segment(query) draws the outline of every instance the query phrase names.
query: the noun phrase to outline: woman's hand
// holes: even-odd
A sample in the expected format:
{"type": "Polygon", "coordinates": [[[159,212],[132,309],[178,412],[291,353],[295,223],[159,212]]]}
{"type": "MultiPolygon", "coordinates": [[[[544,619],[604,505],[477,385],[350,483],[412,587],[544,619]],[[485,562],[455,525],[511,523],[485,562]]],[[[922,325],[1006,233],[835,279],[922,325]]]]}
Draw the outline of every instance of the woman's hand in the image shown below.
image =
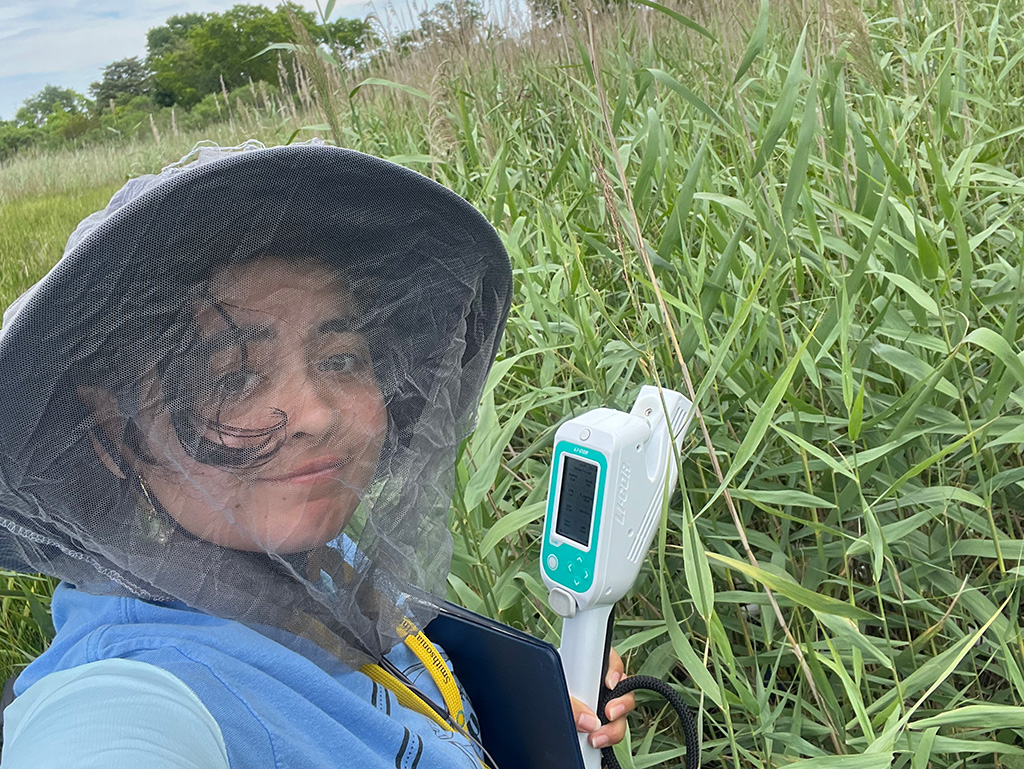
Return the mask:
{"type": "MultiPolygon", "coordinates": [[[[591,746],[595,748],[602,748],[622,742],[626,729],[626,716],[635,708],[635,698],[633,692],[609,701],[604,712],[610,722],[602,726],[598,717],[591,709],[575,698],[571,698],[574,718],[579,732],[588,733],[591,746]]],[[[605,682],[608,689],[613,689],[624,676],[624,665],[617,652],[611,648],[605,682]]]]}

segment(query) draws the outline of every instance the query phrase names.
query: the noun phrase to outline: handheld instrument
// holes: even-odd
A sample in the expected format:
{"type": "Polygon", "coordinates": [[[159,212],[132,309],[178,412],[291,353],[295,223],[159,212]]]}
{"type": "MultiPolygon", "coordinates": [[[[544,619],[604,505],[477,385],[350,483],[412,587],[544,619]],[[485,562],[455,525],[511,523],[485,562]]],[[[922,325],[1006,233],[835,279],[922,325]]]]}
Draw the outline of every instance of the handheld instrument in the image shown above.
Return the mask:
{"type": "MultiPolygon", "coordinates": [[[[674,488],[678,475],[676,457],[693,413],[692,402],[677,392],[644,385],[630,413],[601,407],[565,422],[556,433],[542,549],[542,577],[549,590],[549,602],[553,610],[564,618],[560,649],[569,693],[596,711],[610,645],[612,609],[634,583],[654,537],[666,495],[674,488]]],[[[580,735],[580,746],[586,769],[600,769],[601,751],[590,746],[585,735],[580,735]]]]}

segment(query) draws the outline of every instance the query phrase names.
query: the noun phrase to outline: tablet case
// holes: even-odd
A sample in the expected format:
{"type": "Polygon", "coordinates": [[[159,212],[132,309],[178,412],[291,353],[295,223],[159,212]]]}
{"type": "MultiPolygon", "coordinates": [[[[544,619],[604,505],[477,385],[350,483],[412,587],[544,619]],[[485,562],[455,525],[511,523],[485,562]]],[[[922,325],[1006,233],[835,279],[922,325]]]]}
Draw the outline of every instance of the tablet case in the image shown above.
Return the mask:
{"type": "Polygon", "coordinates": [[[556,649],[549,643],[453,604],[446,602],[437,618],[426,627],[426,635],[447,652],[456,676],[463,685],[479,721],[483,744],[500,769],[584,769],[562,664],[556,649]]]}

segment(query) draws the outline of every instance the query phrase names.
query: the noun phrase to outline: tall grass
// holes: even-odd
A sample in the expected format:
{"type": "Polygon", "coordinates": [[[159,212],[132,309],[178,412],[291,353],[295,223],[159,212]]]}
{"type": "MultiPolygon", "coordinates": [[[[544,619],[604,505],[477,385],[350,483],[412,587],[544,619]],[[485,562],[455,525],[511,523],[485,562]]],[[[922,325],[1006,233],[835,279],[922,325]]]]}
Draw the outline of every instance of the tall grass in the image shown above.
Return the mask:
{"type": "MultiPolygon", "coordinates": [[[[554,640],[558,632],[536,565],[552,436],[560,421],[598,404],[627,408],[642,381],[686,390],[687,373],[702,412],[681,462],[680,484],[633,596],[620,608],[616,641],[631,670],[666,678],[699,710],[706,764],[725,767],[1024,767],[1024,646],[1021,625],[1024,358],[1021,100],[1024,83],[1024,12],[1015,2],[835,2],[744,5],[722,15],[712,2],[671,8],[699,24],[653,7],[580,20],[522,37],[429,48],[374,73],[325,70],[329,91],[314,101],[332,115],[310,118],[347,146],[397,160],[433,176],[479,206],[498,227],[513,261],[518,289],[503,352],[484,399],[478,428],[460,457],[452,517],[456,548],[450,590],[463,604],[554,640]]],[[[654,703],[639,716],[620,756],[624,767],[646,767],[677,761],[684,747],[673,717],[654,703]]]]}

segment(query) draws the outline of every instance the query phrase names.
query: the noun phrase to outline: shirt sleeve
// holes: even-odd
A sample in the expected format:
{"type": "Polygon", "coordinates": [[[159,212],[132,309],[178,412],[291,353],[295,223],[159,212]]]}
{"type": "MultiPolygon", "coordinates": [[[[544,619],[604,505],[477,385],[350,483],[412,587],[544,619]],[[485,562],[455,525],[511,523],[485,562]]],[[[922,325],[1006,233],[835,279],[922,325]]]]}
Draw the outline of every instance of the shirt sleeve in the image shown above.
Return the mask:
{"type": "Polygon", "coordinates": [[[0,769],[186,769],[230,769],[221,729],[203,703],[182,681],[161,668],[137,660],[106,659],[48,675],[33,684],[4,711],[4,740],[0,769]]]}

